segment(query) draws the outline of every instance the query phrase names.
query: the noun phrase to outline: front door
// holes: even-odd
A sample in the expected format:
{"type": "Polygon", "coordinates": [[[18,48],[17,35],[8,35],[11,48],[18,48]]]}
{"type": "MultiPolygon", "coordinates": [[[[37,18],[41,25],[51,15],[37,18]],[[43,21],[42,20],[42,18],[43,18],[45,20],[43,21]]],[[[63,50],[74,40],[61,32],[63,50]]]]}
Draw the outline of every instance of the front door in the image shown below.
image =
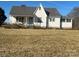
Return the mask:
{"type": "Polygon", "coordinates": [[[27,22],[29,26],[33,26],[33,17],[28,17],[27,22]]]}

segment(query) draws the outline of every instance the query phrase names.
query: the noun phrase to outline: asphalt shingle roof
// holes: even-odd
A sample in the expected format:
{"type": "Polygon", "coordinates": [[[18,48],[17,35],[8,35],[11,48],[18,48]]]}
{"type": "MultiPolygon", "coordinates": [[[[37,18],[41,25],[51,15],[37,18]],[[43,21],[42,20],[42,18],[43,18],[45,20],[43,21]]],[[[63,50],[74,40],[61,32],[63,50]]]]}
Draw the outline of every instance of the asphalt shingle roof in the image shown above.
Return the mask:
{"type": "Polygon", "coordinates": [[[45,10],[49,12],[51,15],[52,16],[61,16],[61,15],[56,8],[45,8],[45,10]]]}
{"type": "Polygon", "coordinates": [[[34,7],[27,7],[17,6],[13,6],[10,12],[11,15],[33,15],[33,11],[34,12],[36,8],[34,7]]]}
{"type": "MultiPolygon", "coordinates": [[[[30,16],[28,15],[33,16],[33,14],[36,9],[36,7],[32,7],[24,6],[13,6],[11,9],[10,14],[13,15],[20,15],[25,16],[27,15],[30,16]]],[[[61,16],[59,12],[58,12],[56,8],[44,8],[48,16],[48,14],[51,14],[53,16],[61,16]]]]}

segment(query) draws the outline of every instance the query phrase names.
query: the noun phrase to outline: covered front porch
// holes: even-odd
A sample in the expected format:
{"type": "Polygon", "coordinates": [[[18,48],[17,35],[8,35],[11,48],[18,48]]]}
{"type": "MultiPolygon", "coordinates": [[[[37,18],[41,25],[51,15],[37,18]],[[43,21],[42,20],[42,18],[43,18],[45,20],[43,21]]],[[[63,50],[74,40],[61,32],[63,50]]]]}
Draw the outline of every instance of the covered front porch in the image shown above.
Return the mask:
{"type": "Polygon", "coordinates": [[[26,26],[27,27],[40,26],[41,26],[42,21],[41,18],[30,16],[19,16],[15,17],[16,19],[16,24],[21,24],[26,26]]]}

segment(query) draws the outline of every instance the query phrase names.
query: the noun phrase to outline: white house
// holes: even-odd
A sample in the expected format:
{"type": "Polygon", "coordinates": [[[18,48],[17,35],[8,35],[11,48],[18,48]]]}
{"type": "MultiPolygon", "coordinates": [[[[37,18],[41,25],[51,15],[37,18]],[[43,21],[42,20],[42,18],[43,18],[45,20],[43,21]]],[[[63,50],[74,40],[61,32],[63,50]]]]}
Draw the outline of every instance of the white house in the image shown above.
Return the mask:
{"type": "Polygon", "coordinates": [[[23,6],[13,6],[11,9],[9,19],[11,20],[11,24],[22,24],[26,26],[27,27],[32,27],[33,26],[47,28],[45,27],[50,28],[60,28],[60,24],[61,16],[59,12],[58,12],[56,8],[44,8],[40,3],[40,6],[38,7],[30,7],[22,5],[23,6]]]}

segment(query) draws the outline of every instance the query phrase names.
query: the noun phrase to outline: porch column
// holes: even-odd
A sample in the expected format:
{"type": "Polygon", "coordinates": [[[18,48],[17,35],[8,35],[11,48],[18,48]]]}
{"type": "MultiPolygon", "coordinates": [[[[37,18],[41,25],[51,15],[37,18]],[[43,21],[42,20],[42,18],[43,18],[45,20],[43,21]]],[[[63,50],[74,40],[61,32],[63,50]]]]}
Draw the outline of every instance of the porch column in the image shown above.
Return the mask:
{"type": "Polygon", "coordinates": [[[27,26],[27,17],[25,17],[25,26],[27,26]]]}
{"type": "Polygon", "coordinates": [[[33,17],[33,26],[35,22],[35,17],[33,17]]]}

